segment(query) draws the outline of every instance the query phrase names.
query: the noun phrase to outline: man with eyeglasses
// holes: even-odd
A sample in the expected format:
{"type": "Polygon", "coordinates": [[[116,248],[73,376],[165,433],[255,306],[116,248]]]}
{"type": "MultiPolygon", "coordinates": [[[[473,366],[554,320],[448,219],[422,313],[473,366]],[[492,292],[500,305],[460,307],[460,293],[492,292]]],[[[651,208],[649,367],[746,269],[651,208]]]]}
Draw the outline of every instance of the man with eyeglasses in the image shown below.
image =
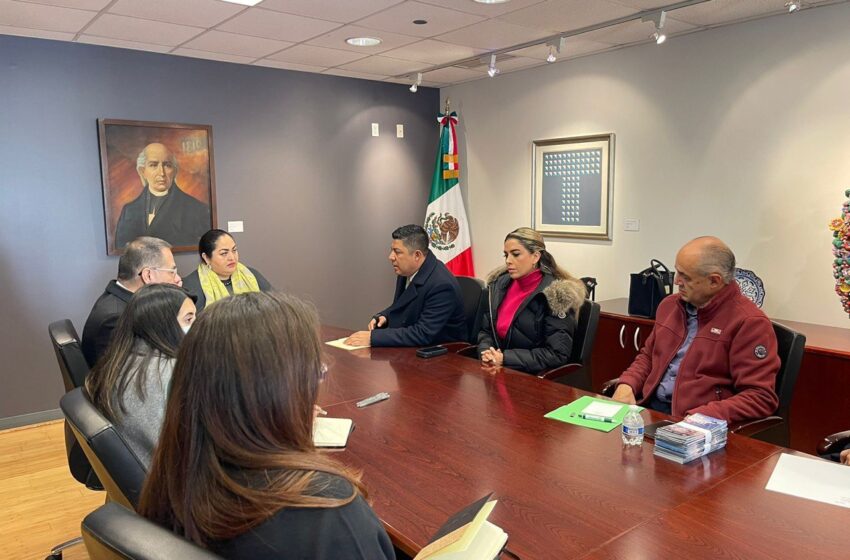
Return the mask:
{"type": "Polygon", "coordinates": [[[119,318],[133,294],[145,284],[168,283],[181,286],[182,280],[177,271],[175,260],[169,242],[153,237],[139,237],[128,243],[119,261],[117,279],[110,281],[102,295],[96,300],[83,329],[81,348],[88,363],[91,368],[107,348],[113,332],[119,318]]]}

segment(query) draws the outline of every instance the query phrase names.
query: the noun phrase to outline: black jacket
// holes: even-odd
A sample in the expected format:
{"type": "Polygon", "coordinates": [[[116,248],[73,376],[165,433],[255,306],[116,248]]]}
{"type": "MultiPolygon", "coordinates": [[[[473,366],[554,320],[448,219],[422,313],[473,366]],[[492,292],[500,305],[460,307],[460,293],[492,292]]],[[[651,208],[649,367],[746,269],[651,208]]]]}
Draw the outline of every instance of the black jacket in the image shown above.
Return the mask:
{"type": "Polygon", "coordinates": [[[132,297],[133,293],[119,286],[116,280],[111,280],[103,293],[96,301],[86,321],[82,334],[81,349],[90,367],[94,366],[97,360],[106,350],[118,320],[132,297]]]}
{"type": "Polygon", "coordinates": [[[386,327],[371,331],[371,346],[409,347],[426,346],[441,342],[460,341],[466,338],[466,322],[460,288],[455,276],[429,251],[424,262],[414,277],[411,285],[405,288],[406,278],[399,275],[392,305],[375,315],[387,317],[386,327]]]}
{"type": "Polygon", "coordinates": [[[175,246],[197,246],[201,236],[212,227],[210,207],[184,192],[174,183],[151,224],[147,226],[146,211],[146,188],[142,190],[141,194],[123,207],[117,224],[115,236],[115,248],[120,249],[135,238],[143,235],[160,238],[175,246]]]}
{"type": "MultiPolygon", "coordinates": [[[[206,297],[201,286],[197,269],[183,279],[183,288],[198,298],[195,303],[197,312],[202,311],[206,305],[206,297]]],[[[274,289],[265,277],[257,270],[251,267],[247,267],[254,275],[257,281],[260,291],[265,292],[271,291],[274,289]]]]}
{"type": "Polygon", "coordinates": [[[502,268],[492,272],[488,280],[488,301],[478,338],[478,354],[491,347],[502,350],[504,358],[503,366],[534,374],[569,363],[576,324],[577,311],[583,302],[586,290],[579,280],[557,280],[550,274],[544,273],[540,284],[520,305],[503,340],[493,334],[498,318],[498,310],[511,283],[511,277],[502,268]]]}

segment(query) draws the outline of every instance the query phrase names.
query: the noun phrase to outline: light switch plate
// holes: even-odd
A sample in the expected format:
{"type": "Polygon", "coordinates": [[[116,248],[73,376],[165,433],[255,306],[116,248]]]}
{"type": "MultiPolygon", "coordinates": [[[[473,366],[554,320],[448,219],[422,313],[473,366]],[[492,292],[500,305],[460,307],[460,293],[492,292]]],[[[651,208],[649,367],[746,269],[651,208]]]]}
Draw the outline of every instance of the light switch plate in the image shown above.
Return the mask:
{"type": "Polygon", "coordinates": [[[624,231],[632,231],[636,232],[640,230],[640,220],[636,218],[625,218],[624,223],[624,231]]]}
{"type": "Polygon", "coordinates": [[[404,128],[403,124],[397,124],[396,127],[396,132],[397,138],[403,138],[404,136],[404,128]]]}
{"type": "Polygon", "coordinates": [[[375,137],[379,136],[379,124],[377,123],[372,123],[371,126],[371,132],[373,137],[375,137]]]}
{"type": "Polygon", "coordinates": [[[228,221],[227,226],[228,224],[228,232],[233,233],[239,232],[243,232],[244,228],[243,221],[228,221]]]}

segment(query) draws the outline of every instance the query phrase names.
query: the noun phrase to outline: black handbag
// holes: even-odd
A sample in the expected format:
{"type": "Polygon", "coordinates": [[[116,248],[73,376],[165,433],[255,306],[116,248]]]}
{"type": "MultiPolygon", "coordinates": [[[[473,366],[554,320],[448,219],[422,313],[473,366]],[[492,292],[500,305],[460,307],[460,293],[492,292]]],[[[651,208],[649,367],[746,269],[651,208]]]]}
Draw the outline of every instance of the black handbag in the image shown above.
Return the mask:
{"type": "Polygon", "coordinates": [[[638,273],[631,273],[630,278],[630,286],[628,306],[628,314],[655,319],[657,307],[664,298],[673,293],[674,279],[675,272],[670,271],[660,260],[652,259],[650,263],[650,267],[638,273]]]}

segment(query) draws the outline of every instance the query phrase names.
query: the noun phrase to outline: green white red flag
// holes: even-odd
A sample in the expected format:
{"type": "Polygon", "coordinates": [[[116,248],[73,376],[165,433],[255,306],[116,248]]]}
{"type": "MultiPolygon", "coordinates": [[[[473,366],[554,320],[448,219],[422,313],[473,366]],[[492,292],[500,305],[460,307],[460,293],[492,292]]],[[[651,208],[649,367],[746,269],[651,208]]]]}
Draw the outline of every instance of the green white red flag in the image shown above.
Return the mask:
{"type": "Polygon", "coordinates": [[[435,254],[455,275],[474,276],[472,250],[467,217],[459,183],[459,168],[456,135],[456,125],[458,121],[456,111],[449,114],[440,114],[437,120],[440,125],[440,140],[424,226],[429,236],[430,248],[435,254]]]}

